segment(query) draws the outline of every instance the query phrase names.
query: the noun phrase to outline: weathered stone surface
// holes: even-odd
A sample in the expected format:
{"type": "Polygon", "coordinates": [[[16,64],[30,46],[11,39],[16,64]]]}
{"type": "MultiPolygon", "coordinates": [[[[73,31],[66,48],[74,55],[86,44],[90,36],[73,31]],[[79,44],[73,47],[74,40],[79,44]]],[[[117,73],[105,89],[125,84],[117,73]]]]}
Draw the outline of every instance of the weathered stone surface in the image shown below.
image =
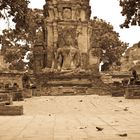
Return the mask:
{"type": "Polygon", "coordinates": [[[128,99],[140,99],[140,86],[136,85],[129,85],[129,86],[125,88],[125,98],[128,99]]]}
{"type": "Polygon", "coordinates": [[[140,59],[139,61],[140,55],[140,50],[139,43],[135,44],[134,43],[133,47],[130,48],[126,51],[124,56],[122,57],[121,61],[122,65],[121,63],[121,69],[119,70],[124,71],[128,71],[132,69],[132,68],[136,69],[139,74],[140,72],[140,59]]]}
{"type": "Polygon", "coordinates": [[[99,49],[93,47],[91,42],[92,30],[91,22],[90,18],[91,12],[91,8],[89,5],[89,0],[75,0],[77,1],[71,0],[67,1],[63,0],[53,0],[51,1],[46,1],[46,3],[44,6],[44,15],[46,15],[44,19],[43,31],[44,39],[42,42],[36,42],[34,48],[34,60],[35,60],[34,64],[35,70],[36,72],[40,72],[44,67],[48,68],[60,70],[73,70],[78,68],[85,69],[91,69],[96,71],[96,72],[100,71],[98,70],[99,60],[100,60],[98,55],[97,57],[94,52],[99,52],[99,49]]]}
{"type": "Polygon", "coordinates": [[[43,31],[44,39],[42,43],[36,41],[34,48],[34,68],[36,83],[41,91],[43,95],[53,95],[74,94],[72,95],[81,94],[97,93],[95,91],[95,88],[97,92],[99,85],[100,81],[99,68],[100,57],[98,52],[100,52],[99,48],[94,48],[91,41],[92,33],[93,35],[91,20],[90,21],[91,12],[91,8],[89,4],[89,0],[48,0],[44,6],[44,16],[45,14],[44,20],[43,31]]]}
{"type": "Polygon", "coordinates": [[[111,93],[113,97],[117,97],[124,96],[125,92],[125,89],[121,81],[121,83],[118,82],[114,82],[111,86],[111,93]]]}
{"type": "Polygon", "coordinates": [[[13,99],[11,94],[6,92],[7,91],[0,91],[0,105],[8,105],[12,104],[12,99],[13,99]]]}
{"type": "Polygon", "coordinates": [[[112,83],[117,82],[122,83],[123,80],[127,80],[128,82],[130,75],[129,73],[120,73],[122,72],[113,73],[107,72],[109,73],[101,73],[101,80],[106,84],[114,84],[112,83]]]}
{"type": "Polygon", "coordinates": [[[0,75],[0,85],[3,86],[4,89],[6,85],[10,85],[8,86],[12,87],[14,83],[17,83],[20,89],[23,89],[22,80],[22,75],[24,74],[20,73],[16,72],[17,73],[13,72],[1,72],[0,75]]]}
{"type": "Polygon", "coordinates": [[[36,84],[37,82],[39,87],[40,86],[41,91],[40,91],[42,95],[68,95],[87,94],[96,94],[101,93],[101,89],[99,89],[100,83],[101,83],[100,76],[101,75],[93,75],[95,74],[86,72],[81,73],[70,71],[72,72],[65,71],[67,72],[53,72],[43,73],[39,73],[35,75],[36,77],[36,84]]]}
{"type": "Polygon", "coordinates": [[[12,91],[11,90],[12,94],[13,101],[23,101],[25,97],[24,98],[23,91],[22,90],[18,90],[16,91],[12,91]]]}
{"type": "Polygon", "coordinates": [[[23,97],[26,98],[31,98],[32,96],[32,89],[25,89],[27,88],[23,89],[22,93],[23,91],[23,97]]]}
{"type": "Polygon", "coordinates": [[[23,106],[15,106],[12,105],[8,106],[0,106],[0,115],[23,115],[23,106]]]}

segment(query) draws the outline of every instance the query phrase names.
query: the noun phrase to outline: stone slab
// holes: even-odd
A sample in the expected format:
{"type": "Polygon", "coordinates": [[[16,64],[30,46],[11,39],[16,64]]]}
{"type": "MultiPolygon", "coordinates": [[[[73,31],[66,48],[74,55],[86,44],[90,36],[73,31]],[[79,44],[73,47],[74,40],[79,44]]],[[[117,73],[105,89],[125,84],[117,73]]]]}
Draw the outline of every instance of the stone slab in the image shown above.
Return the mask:
{"type": "Polygon", "coordinates": [[[0,106],[0,115],[23,115],[23,106],[21,106],[23,105],[19,106],[7,105],[9,106],[5,105],[4,106],[0,106]]]}

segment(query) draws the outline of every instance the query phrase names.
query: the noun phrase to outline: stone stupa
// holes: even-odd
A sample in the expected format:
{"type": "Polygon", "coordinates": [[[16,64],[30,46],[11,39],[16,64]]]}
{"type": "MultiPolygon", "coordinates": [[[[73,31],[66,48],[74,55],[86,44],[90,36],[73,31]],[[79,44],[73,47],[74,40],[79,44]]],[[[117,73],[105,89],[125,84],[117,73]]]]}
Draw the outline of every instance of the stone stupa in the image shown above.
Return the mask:
{"type": "Polygon", "coordinates": [[[44,40],[41,42],[36,41],[36,43],[34,46],[34,70],[37,84],[40,86],[43,95],[58,95],[63,94],[61,95],[68,94],[92,94],[100,92],[99,89],[100,78],[99,69],[100,57],[99,53],[101,48],[96,48],[92,45],[91,41],[93,32],[92,27],[92,22],[90,18],[91,14],[91,8],[89,4],[89,0],[46,0],[46,4],[44,6],[44,15],[43,36],[44,40]]]}

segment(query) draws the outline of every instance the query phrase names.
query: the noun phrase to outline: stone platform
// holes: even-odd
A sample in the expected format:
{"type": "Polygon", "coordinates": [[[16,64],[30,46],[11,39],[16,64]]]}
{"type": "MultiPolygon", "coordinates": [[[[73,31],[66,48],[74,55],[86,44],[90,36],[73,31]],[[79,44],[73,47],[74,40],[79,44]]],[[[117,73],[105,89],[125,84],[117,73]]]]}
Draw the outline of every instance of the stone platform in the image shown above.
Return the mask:
{"type": "Polygon", "coordinates": [[[100,75],[98,74],[95,75],[95,74],[88,72],[80,72],[66,71],[64,72],[55,72],[43,73],[39,73],[35,75],[36,79],[36,84],[40,86],[41,91],[41,95],[77,95],[81,95],[98,94],[104,94],[105,90],[101,85],[103,85],[103,83],[100,79],[100,75]]]}

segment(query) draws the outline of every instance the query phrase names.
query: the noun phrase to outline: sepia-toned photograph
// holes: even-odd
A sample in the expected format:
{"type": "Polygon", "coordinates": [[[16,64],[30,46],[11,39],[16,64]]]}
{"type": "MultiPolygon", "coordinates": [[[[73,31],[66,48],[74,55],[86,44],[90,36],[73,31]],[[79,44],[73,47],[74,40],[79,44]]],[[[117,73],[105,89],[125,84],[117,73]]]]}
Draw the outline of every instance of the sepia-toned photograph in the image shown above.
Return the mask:
{"type": "Polygon", "coordinates": [[[140,47],[140,0],[0,0],[0,140],[140,140],[140,47]]]}

